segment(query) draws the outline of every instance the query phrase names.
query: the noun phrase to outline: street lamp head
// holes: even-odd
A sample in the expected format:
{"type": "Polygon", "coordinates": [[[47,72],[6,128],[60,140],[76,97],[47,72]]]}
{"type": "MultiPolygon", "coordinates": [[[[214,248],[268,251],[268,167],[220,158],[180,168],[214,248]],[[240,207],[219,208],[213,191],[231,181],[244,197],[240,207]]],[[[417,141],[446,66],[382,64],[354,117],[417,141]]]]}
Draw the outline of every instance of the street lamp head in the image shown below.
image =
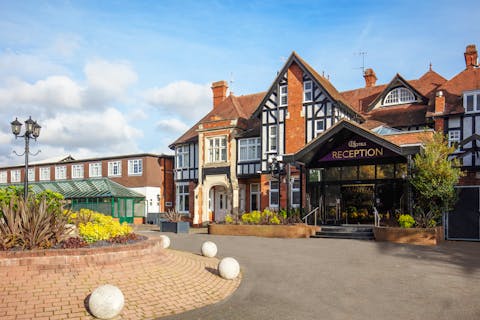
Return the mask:
{"type": "Polygon", "coordinates": [[[33,129],[34,127],[35,121],[31,119],[31,115],[28,120],[25,121],[26,129],[25,127],[26,133],[26,135],[32,134],[33,133],[33,129]]]}
{"type": "Polygon", "coordinates": [[[35,139],[39,137],[40,133],[41,126],[35,121],[34,125],[33,126],[33,133],[32,131],[33,136],[35,139]]]}
{"type": "Polygon", "coordinates": [[[11,123],[11,127],[12,133],[16,136],[18,136],[20,133],[22,124],[18,121],[18,118],[17,118],[12,122],[11,123]]]}

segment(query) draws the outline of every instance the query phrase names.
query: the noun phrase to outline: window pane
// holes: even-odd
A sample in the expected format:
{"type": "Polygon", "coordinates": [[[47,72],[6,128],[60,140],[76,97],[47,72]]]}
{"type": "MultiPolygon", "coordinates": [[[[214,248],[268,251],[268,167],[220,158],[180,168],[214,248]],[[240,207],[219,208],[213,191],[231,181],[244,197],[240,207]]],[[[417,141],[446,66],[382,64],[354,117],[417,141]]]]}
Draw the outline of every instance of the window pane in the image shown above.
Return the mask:
{"type": "Polygon", "coordinates": [[[393,179],[394,177],[394,165],[392,164],[379,164],[381,165],[377,165],[377,179],[393,179]]]}
{"type": "Polygon", "coordinates": [[[375,165],[365,165],[359,167],[359,178],[362,179],[375,179],[375,165]]]}
{"type": "Polygon", "coordinates": [[[467,112],[472,112],[473,110],[473,100],[474,102],[473,97],[474,99],[473,95],[468,95],[467,97],[466,95],[466,100],[467,112]]]}

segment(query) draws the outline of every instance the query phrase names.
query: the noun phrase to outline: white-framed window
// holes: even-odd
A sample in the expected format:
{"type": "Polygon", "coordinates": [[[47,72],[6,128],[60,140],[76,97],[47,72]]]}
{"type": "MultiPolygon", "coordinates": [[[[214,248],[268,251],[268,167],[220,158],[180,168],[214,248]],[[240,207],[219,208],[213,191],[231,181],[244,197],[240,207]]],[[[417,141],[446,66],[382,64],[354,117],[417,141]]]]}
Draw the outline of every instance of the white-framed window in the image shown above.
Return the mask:
{"type": "Polygon", "coordinates": [[[108,176],[112,177],[116,177],[121,176],[121,161],[111,161],[109,162],[108,163],[108,176]]]}
{"type": "Polygon", "coordinates": [[[408,103],[416,101],[414,94],[408,89],[403,87],[399,87],[392,90],[388,93],[384,100],[384,101],[383,105],[392,105],[399,104],[408,103]]]}
{"type": "Polygon", "coordinates": [[[321,133],[323,133],[325,129],[325,123],[324,119],[316,119],[314,125],[314,135],[317,136],[321,133]]]}
{"type": "Polygon", "coordinates": [[[176,207],[178,212],[183,213],[188,213],[189,211],[189,188],[188,183],[177,183],[176,186],[176,207]]]}
{"type": "Polygon", "coordinates": [[[39,180],[42,181],[49,181],[50,179],[50,167],[40,167],[39,170],[39,180]]]}
{"type": "Polygon", "coordinates": [[[217,137],[207,138],[207,149],[208,155],[207,159],[209,163],[220,162],[226,162],[227,160],[227,149],[226,136],[219,136],[221,137],[217,137]]]}
{"type": "Polygon", "coordinates": [[[67,167],[65,166],[56,166],[55,169],[55,179],[58,180],[66,179],[67,175],[67,167]]]}
{"type": "Polygon", "coordinates": [[[464,93],[463,101],[465,112],[468,113],[476,112],[480,111],[480,91],[470,91],[464,93]]]}
{"type": "Polygon", "coordinates": [[[269,207],[273,208],[277,208],[279,205],[279,182],[277,181],[270,181],[269,200],[269,207]]]}
{"type": "Polygon", "coordinates": [[[17,169],[10,171],[10,182],[12,183],[16,183],[21,181],[21,170],[17,169]]]}
{"type": "Polygon", "coordinates": [[[83,179],[84,177],[84,165],[82,164],[75,164],[74,166],[73,164],[71,168],[72,172],[72,179],[83,179]]]}
{"type": "Polygon", "coordinates": [[[240,139],[239,142],[239,162],[244,161],[253,161],[260,160],[261,154],[261,147],[260,138],[249,138],[245,139],[240,139]]]}
{"type": "Polygon", "coordinates": [[[89,166],[89,177],[102,177],[102,163],[100,162],[96,162],[94,163],[90,163],[89,166]]]}
{"type": "Polygon", "coordinates": [[[7,171],[0,171],[0,183],[7,183],[7,178],[8,174],[7,171]]]}
{"type": "Polygon", "coordinates": [[[281,85],[279,88],[279,104],[280,106],[284,106],[288,105],[288,86],[286,85],[281,85]]]}
{"type": "Polygon", "coordinates": [[[141,159],[131,159],[133,160],[128,160],[128,175],[142,175],[143,171],[143,160],[141,159]]]}
{"type": "Polygon", "coordinates": [[[268,127],[268,136],[269,142],[268,147],[268,151],[276,151],[277,149],[277,127],[273,125],[268,127]]]}
{"type": "Polygon", "coordinates": [[[460,130],[450,130],[448,133],[448,142],[449,146],[453,146],[452,145],[456,147],[460,141],[460,130]]]}
{"type": "Polygon", "coordinates": [[[187,145],[183,146],[181,146],[177,147],[176,152],[176,168],[189,168],[189,146],[187,145]]]}
{"type": "Polygon", "coordinates": [[[32,181],[31,182],[35,181],[35,168],[29,168],[28,171],[28,181],[32,181]]]}
{"type": "Polygon", "coordinates": [[[300,206],[300,199],[301,195],[300,190],[300,179],[298,178],[294,178],[292,182],[291,189],[291,204],[293,208],[299,208],[300,206]]]}
{"type": "Polygon", "coordinates": [[[308,80],[310,81],[306,81],[303,83],[304,87],[304,102],[309,102],[313,101],[313,85],[312,81],[308,80]]]}

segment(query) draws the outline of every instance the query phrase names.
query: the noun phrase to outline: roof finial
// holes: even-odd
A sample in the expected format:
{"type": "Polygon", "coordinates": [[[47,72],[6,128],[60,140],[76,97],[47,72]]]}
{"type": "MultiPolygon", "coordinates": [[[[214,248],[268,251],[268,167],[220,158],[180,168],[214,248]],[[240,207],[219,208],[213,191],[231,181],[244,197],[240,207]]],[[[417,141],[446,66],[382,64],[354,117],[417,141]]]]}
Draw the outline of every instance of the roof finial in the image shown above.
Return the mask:
{"type": "Polygon", "coordinates": [[[230,88],[230,93],[228,94],[233,95],[233,85],[234,81],[233,72],[230,72],[230,78],[229,82],[230,88]]]}
{"type": "Polygon", "coordinates": [[[429,71],[432,71],[432,64],[430,61],[429,66],[429,71]]]}

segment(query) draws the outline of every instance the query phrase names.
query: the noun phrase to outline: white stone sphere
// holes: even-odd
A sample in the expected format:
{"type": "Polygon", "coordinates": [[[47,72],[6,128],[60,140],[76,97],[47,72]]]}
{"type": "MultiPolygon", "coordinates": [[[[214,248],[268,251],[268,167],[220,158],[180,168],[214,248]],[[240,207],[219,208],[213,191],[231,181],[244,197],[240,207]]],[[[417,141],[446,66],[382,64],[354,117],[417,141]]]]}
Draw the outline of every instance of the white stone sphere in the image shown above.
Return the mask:
{"type": "Polygon", "coordinates": [[[217,248],[216,244],[210,241],[207,241],[203,243],[201,249],[203,257],[204,256],[212,258],[213,256],[214,258],[217,253],[217,248]]]}
{"type": "Polygon", "coordinates": [[[97,287],[92,293],[89,299],[89,309],[92,315],[100,319],[110,319],[115,317],[120,313],[124,306],[124,296],[120,289],[115,286],[108,284],[101,286],[97,287]]]}
{"type": "Polygon", "coordinates": [[[168,248],[169,247],[171,242],[169,237],[165,235],[161,235],[160,237],[162,240],[162,245],[164,249],[168,248]]]}
{"type": "Polygon", "coordinates": [[[236,278],[239,274],[240,270],[239,262],[238,264],[237,260],[231,257],[226,257],[221,260],[218,266],[218,270],[221,277],[225,279],[231,280],[236,278]]]}

